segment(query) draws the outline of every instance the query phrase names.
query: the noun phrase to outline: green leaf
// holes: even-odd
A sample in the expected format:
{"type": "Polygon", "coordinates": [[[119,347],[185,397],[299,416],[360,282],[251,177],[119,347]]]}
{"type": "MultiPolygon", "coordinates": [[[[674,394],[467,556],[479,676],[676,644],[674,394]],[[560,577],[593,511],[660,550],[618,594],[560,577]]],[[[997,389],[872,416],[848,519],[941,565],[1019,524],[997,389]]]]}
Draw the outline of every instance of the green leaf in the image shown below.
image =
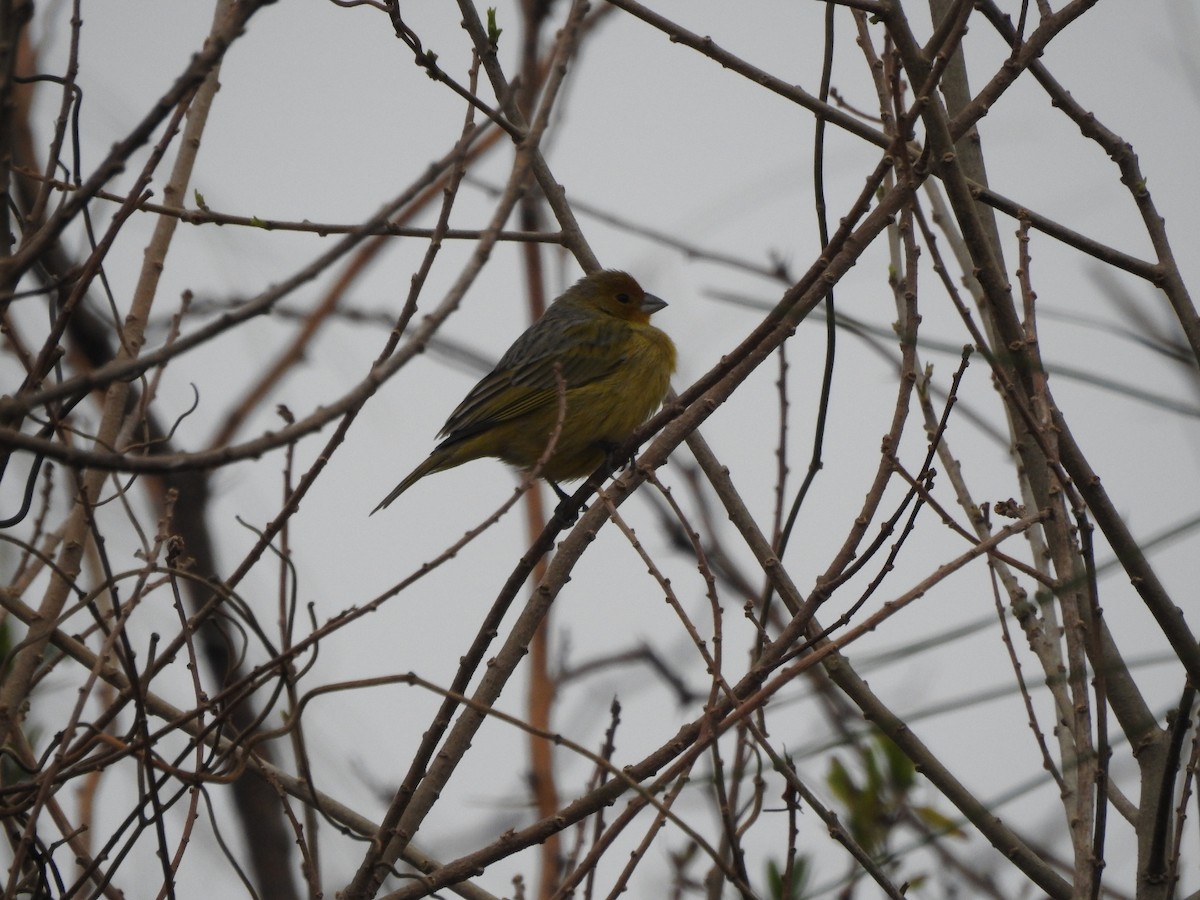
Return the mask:
{"type": "Polygon", "coordinates": [[[811,869],[811,861],[807,855],[798,855],[794,860],[790,884],[784,884],[784,869],[773,859],[767,860],[767,896],[775,900],[803,900],[811,869]]]}
{"type": "Polygon", "coordinates": [[[497,27],[496,16],[496,9],[490,6],[487,11],[487,35],[489,43],[493,50],[498,48],[499,39],[503,29],[497,27]]]}
{"type": "Polygon", "coordinates": [[[914,786],[916,779],[916,769],[913,763],[891,739],[881,735],[879,739],[879,745],[887,763],[891,781],[899,795],[905,795],[914,786]]]}
{"type": "Polygon", "coordinates": [[[954,820],[930,806],[920,806],[913,809],[915,814],[932,829],[940,834],[965,839],[966,835],[954,820]]]}
{"type": "Polygon", "coordinates": [[[867,777],[866,790],[877,795],[882,791],[885,781],[879,766],[879,754],[872,748],[868,746],[862,750],[863,765],[867,777]]]}
{"type": "Polygon", "coordinates": [[[777,863],[773,860],[768,860],[767,867],[767,877],[768,895],[773,898],[783,898],[783,887],[782,874],[777,863]]]}
{"type": "Polygon", "coordinates": [[[849,772],[839,758],[835,757],[830,761],[830,771],[827,777],[827,783],[834,794],[843,805],[850,807],[854,805],[860,792],[849,772]]]}

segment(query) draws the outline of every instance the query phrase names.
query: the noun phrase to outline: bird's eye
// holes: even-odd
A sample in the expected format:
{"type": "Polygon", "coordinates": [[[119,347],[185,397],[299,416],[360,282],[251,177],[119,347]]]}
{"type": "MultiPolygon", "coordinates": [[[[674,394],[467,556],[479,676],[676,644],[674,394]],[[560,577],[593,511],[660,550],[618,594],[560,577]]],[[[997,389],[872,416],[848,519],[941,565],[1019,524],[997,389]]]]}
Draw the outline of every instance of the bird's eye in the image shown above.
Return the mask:
{"type": "Polygon", "coordinates": [[[631,302],[631,298],[629,294],[624,292],[616,294],[616,299],[619,303],[624,304],[628,304],[631,302]]]}

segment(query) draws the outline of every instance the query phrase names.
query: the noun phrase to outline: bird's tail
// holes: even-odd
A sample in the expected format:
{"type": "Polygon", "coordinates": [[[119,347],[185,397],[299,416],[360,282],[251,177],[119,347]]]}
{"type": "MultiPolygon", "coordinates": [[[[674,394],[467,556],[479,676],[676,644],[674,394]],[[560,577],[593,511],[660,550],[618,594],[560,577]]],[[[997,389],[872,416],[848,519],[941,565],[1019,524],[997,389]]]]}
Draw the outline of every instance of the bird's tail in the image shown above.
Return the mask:
{"type": "Polygon", "coordinates": [[[372,510],[371,515],[388,506],[417,481],[423,477],[434,472],[457,465],[461,460],[454,459],[452,455],[439,448],[407,476],[372,510]]]}

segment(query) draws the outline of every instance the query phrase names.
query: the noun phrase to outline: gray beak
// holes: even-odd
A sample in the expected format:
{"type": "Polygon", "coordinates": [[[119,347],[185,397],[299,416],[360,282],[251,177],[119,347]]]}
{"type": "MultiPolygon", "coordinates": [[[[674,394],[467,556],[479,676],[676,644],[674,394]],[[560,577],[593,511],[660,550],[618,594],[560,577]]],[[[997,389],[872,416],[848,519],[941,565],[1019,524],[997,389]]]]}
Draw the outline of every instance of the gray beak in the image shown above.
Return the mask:
{"type": "Polygon", "coordinates": [[[641,305],[642,310],[650,314],[656,313],[668,306],[668,303],[657,296],[646,293],[641,305]]]}

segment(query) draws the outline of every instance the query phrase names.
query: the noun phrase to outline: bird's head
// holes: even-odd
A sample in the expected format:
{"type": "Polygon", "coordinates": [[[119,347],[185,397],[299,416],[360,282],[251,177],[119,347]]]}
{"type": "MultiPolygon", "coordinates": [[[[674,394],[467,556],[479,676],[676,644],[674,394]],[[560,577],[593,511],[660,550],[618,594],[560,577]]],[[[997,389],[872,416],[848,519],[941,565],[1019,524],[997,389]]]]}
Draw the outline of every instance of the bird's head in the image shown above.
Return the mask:
{"type": "Polygon", "coordinates": [[[620,318],[644,324],[648,322],[651,315],[667,306],[665,301],[644,291],[634,278],[622,271],[604,270],[586,276],[565,293],[559,302],[566,301],[620,318]]]}

